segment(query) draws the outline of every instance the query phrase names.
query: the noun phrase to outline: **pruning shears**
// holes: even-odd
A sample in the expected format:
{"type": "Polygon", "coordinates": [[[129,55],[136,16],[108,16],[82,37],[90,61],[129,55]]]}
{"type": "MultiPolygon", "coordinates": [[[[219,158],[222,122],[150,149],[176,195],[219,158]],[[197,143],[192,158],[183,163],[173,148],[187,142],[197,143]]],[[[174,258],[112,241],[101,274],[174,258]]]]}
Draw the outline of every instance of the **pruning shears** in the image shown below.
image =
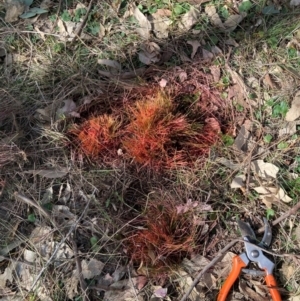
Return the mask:
{"type": "Polygon", "coordinates": [[[273,301],[280,301],[282,300],[279,292],[277,288],[277,284],[275,278],[273,274],[273,270],[275,266],[274,262],[264,255],[263,250],[268,248],[271,244],[272,236],[272,231],[267,219],[264,218],[265,230],[263,238],[261,242],[257,241],[255,234],[253,230],[249,224],[239,220],[238,223],[244,242],[245,246],[245,252],[239,255],[233,257],[232,265],[232,269],[228,277],[222,287],[220,291],[218,296],[217,301],[225,301],[230,290],[242,271],[248,273],[252,272],[258,275],[262,273],[265,277],[265,281],[268,287],[273,301]],[[251,263],[249,262],[255,262],[262,271],[245,270],[245,268],[251,263]]]}

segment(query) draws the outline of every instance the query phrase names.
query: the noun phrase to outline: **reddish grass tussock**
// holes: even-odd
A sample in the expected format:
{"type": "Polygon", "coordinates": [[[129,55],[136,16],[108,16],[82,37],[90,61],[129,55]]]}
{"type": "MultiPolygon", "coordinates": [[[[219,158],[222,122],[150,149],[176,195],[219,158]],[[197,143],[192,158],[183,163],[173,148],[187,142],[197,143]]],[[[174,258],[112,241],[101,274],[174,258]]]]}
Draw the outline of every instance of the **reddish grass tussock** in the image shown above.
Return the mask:
{"type": "MultiPolygon", "coordinates": [[[[146,100],[136,102],[135,105],[129,108],[130,121],[125,130],[125,136],[123,142],[123,146],[128,155],[136,161],[144,166],[149,166],[155,169],[160,169],[163,167],[172,167],[170,166],[164,166],[169,160],[169,164],[172,164],[174,147],[172,147],[176,135],[182,134],[190,127],[183,116],[176,117],[172,111],[173,105],[169,97],[161,93],[157,93],[153,98],[146,100]]],[[[180,158],[180,154],[176,154],[180,158]]]]}
{"type": "Polygon", "coordinates": [[[86,155],[90,157],[95,158],[111,153],[117,153],[117,149],[120,143],[119,136],[120,122],[115,118],[109,115],[105,114],[100,116],[91,118],[82,124],[77,132],[77,139],[79,143],[80,148],[86,155]]]}
{"type": "Polygon", "coordinates": [[[133,262],[140,266],[146,266],[149,268],[154,268],[157,272],[161,267],[166,268],[179,263],[186,257],[190,255],[199,248],[201,239],[201,233],[202,227],[195,221],[193,209],[186,212],[179,212],[176,201],[168,198],[163,198],[160,200],[154,200],[150,203],[147,211],[144,217],[140,222],[147,229],[137,231],[130,236],[125,242],[127,252],[133,262]]]}
{"type": "MultiPolygon", "coordinates": [[[[216,142],[219,136],[220,127],[216,130],[208,126],[203,120],[203,123],[189,119],[188,116],[179,112],[176,104],[172,101],[170,96],[164,93],[158,92],[151,98],[147,100],[137,102],[130,110],[129,114],[131,115],[130,121],[125,130],[123,142],[123,146],[128,155],[144,166],[148,166],[156,170],[171,169],[180,166],[187,166],[191,161],[190,155],[193,154],[197,156],[205,154],[209,150],[210,146],[216,142]]],[[[216,119],[214,123],[218,123],[216,119]]]]}
{"type": "Polygon", "coordinates": [[[89,119],[72,132],[76,137],[80,151],[89,157],[94,159],[106,157],[108,164],[116,159],[118,149],[122,150],[123,158],[129,162],[133,161],[144,167],[157,171],[163,171],[191,165],[197,160],[204,157],[218,140],[221,132],[219,121],[208,112],[199,107],[200,98],[196,99],[197,94],[179,98],[171,94],[150,90],[148,96],[144,96],[144,99],[124,104],[124,107],[112,108],[112,115],[105,114],[89,119]]]}

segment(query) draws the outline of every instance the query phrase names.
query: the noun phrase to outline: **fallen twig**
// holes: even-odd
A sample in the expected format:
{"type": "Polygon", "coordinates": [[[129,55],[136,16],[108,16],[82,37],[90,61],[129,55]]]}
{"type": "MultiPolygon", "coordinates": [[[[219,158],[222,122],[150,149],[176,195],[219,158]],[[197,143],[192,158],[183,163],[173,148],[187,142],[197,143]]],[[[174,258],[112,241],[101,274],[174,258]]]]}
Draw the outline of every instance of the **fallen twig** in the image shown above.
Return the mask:
{"type": "Polygon", "coordinates": [[[203,268],[199,274],[196,277],[191,285],[189,289],[183,296],[180,300],[181,301],[185,301],[191,293],[194,288],[197,284],[203,275],[212,267],[218,262],[219,262],[228,250],[238,242],[242,241],[240,240],[242,239],[235,239],[225,246],[211,262],[203,268]]]}
{"type": "Polygon", "coordinates": [[[76,264],[76,268],[77,268],[80,285],[83,296],[83,301],[88,301],[89,299],[87,295],[87,286],[83,277],[82,270],[82,266],[78,255],[78,251],[76,241],[76,236],[74,232],[74,238],[73,236],[72,242],[73,250],[76,264]]]}
{"type": "MultiPolygon", "coordinates": [[[[287,218],[292,215],[296,214],[297,212],[300,208],[300,200],[299,202],[285,213],[278,218],[272,222],[272,226],[274,226],[281,222],[283,220],[287,218]]],[[[265,227],[263,226],[256,231],[259,233],[263,233],[265,229],[265,227]]]]}
{"type": "Polygon", "coordinates": [[[80,38],[81,33],[87,22],[89,14],[92,8],[93,0],[90,0],[89,6],[88,6],[86,14],[78,29],[76,30],[75,35],[71,43],[71,45],[75,45],[74,44],[76,41],[79,36],[80,38]]]}

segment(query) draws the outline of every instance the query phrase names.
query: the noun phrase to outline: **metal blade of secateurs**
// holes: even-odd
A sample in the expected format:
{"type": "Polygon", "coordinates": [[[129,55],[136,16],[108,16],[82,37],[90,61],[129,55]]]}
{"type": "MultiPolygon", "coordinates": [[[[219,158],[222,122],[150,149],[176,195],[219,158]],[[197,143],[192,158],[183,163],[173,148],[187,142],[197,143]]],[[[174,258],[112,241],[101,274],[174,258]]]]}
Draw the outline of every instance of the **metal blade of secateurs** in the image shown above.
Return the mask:
{"type": "Polygon", "coordinates": [[[240,220],[237,221],[237,222],[241,232],[242,236],[247,240],[252,243],[257,243],[256,236],[253,230],[249,224],[244,222],[240,220]]]}
{"type": "Polygon", "coordinates": [[[265,247],[269,247],[271,243],[272,239],[272,231],[271,227],[266,218],[263,218],[265,226],[264,236],[263,236],[262,240],[259,244],[259,246],[265,247]]]}

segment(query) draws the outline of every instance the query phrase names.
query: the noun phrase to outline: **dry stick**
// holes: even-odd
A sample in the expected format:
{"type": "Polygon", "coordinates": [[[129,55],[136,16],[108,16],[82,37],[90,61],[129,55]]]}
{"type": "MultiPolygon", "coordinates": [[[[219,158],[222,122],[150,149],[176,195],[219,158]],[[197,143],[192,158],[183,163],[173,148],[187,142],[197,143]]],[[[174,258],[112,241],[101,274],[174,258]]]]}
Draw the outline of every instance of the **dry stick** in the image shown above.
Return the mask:
{"type": "Polygon", "coordinates": [[[77,268],[80,285],[83,296],[83,301],[88,301],[89,299],[86,292],[87,288],[87,286],[84,280],[82,272],[82,266],[78,255],[78,251],[76,241],[75,242],[76,236],[74,232],[74,236],[72,240],[72,244],[77,268]]]}
{"type": "MultiPolygon", "coordinates": [[[[210,263],[203,268],[203,269],[197,276],[194,280],[189,289],[184,295],[181,299],[180,301],[184,301],[187,299],[194,288],[200,280],[203,275],[213,266],[218,262],[221,260],[224,255],[232,246],[238,242],[244,242],[244,241],[240,239],[236,239],[232,241],[227,245],[220,251],[218,256],[213,259],[210,263]]],[[[296,213],[300,208],[300,202],[297,203],[297,204],[280,217],[273,222],[272,224],[273,226],[277,224],[283,220],[291,215],[296,214],[296,213]]],[[[288,254],[278,255],[280,254],[275,254],[272,252],[264,250],[264,252],[269,253],[275,256],[296,256],[294,255],[288,254]]],[[[260,233],[264,232],[265,228],[266,227],[262,227],[256,232],[260,233]]]]}
{"type": "MultiPolygon", "coordinates": [[[[296,214],[297,212],[300,208],[300,200],[299,202],[285,213],[278,218],[272,222],[272,226],[274,226],[281,222],[283,220],[287,218],[292,215],[296,214]]],[[[265,227],[263,226],[256,231],[259,233],[263,233],[265,229],[265,227]]]]}
{"type": "Polygon", "coordinates": [[[79,36],[80,38],[81,33],[87,22],[89,14],[92,8],[93,0],[90,0],[89,6],[88,6],[86,14],[82,22],[77,30],[76,29],[75,35],[71,43],[71,45],[75,45],[74,44],[76,41],[79,36]]]}
{"type": "Polygon", "coordinates": [[[57,25],[58,20],[62,5],[62,0],[59,0],[59,3],[56,16],[56,19],[51,29],[51,33],[52,33],[54,29],[57,25]]]}
{"type": "Polygon", "coordinates": [[[58,245],[45,265],[36,278],[28,292],[28,294],[32,291],[41,277],[52,261],[53,260],[63,244],[64,244],[71,234],[76,228],[78,224],[84,216],[89,206],[91,198],[89,198],[87,204],[84,209],[82,213],[75,223],[72,226],[66,235],[58,245]]]}
{"type": "Polygon", "coordinates": [[[188,298],[190,294],[201,278],[205,273],[219,261],[220,261],[225,254],[232,246],[241,241],[240,239],[235,239],[225,246],[211,262],[203,268],[203,269],[196,277],[191,285],[189,289],[184,295],[181,299],[180,301],[184,301],[188,298]]]}

